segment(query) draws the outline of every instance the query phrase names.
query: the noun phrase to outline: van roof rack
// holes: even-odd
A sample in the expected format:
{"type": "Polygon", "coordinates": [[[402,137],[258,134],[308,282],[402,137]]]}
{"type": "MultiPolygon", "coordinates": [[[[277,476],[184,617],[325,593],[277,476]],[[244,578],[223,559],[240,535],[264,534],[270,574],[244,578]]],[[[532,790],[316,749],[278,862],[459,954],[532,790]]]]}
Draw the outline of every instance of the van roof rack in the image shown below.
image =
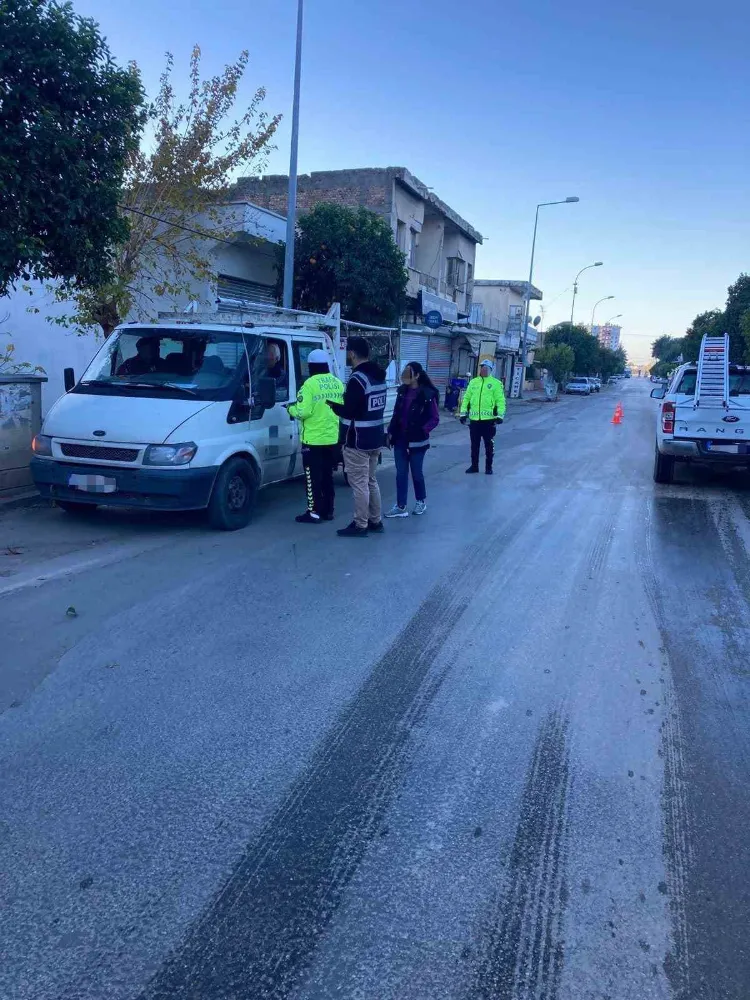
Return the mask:
{"type": "Polygon", "coordinates": [[[313,313],[301,310],[287,309],[269,304],[221,297],[217,301],[217,305],[222,306],[222,310],[198,311],[195,307],[197,303],[191,303],[183,313],[167,312],[159,312],[157,321],[159,324],[200,325],[220,325],[243,326],[248,328],[264,325],[290,328],[335,330],[339,329],[340,315],[338,304],[334,304],[327,314],[313,313]]]}

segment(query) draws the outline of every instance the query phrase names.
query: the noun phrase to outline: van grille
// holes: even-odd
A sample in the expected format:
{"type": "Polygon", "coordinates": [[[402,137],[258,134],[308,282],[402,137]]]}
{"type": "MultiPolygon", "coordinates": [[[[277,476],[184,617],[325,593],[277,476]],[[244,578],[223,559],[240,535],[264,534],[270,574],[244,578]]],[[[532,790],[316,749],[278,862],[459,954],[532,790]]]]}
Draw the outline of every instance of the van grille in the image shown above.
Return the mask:
{"type": "Polygon", "coordinates": [[[60,447],[64,456],[97,460],[125,462],[135,462],[139,454],[137,449],[85,445],[62,443],[60,447]]]}

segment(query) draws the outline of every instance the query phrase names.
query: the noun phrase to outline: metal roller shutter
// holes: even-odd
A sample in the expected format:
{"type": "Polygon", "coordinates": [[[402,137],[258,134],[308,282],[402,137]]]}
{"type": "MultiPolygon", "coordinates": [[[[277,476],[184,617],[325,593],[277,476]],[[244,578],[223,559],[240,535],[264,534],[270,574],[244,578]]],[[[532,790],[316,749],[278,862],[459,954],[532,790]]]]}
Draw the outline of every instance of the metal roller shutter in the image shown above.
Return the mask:
{"type": "Polygon", "coordinates": [[[219,299],[227,300],[218,304],[218,311],[229,311],[236,310],[238,302],[258,302],[276,305],[276,294],[275,287],[244,279],[236,278],[225,275],[219,275],[217,283],[217,294],[219,299]]]}
{"type": "Polygon", "coordinates": [[[428,351],[429,337],[422,334],[407,332],[402,332],[400,338],[399,371],[399,375],[407,363],[411,361],[418,361],[427,371],[428,361],[428,351]]]}
{"type": "Polygon", "coordinates": [[[440,400],[444,402],[445,392],[448,385],[451,359],[451,339],[433,335],[429,341],[429,350],[427,372],[440,394],[440,400]]]}

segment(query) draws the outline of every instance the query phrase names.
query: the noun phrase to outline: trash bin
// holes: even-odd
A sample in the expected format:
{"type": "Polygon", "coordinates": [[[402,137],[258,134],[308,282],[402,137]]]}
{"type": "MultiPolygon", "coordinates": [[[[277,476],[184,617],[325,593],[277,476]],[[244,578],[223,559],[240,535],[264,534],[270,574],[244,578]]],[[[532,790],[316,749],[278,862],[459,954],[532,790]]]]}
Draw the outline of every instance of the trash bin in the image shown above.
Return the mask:
{"type": "Polygon", "coordinates": [[[446,388],[445,394],[444,409],[450,411],[455,411],[459,403],[459,399],[460,389],[454,386],[446,388]]]}
{"type": "Polygon", "coordinates": [[[0,498],[15,490],[33,485],[29,467],[32,439],[41,427],[41,385],[48,380],[45,376],[13,374],[0,376],[0,498]]]}

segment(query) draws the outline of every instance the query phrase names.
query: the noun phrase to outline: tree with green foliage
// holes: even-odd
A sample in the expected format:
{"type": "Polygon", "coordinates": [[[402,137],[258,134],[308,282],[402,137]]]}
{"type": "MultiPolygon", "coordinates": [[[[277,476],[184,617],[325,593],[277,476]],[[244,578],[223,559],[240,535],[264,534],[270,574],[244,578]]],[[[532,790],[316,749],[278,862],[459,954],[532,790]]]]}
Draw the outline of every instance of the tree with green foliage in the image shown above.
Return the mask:
{"type": "Polygon", "coordinates": [[[730,357],[737,362],[750,362],[750,347],[744,333],[744,316],[750,309],[750,274],[742,273],[738,278],[728,289],[728,294],[724,316],[724,326],[730,337],[730,357]]]}
{"type": "Polygon", "coordinates": [[[116,66],[94,20],[76,15],[70,3],[58,3],[53,0],[4,0],[0,5],[0,94],[2,142],[0,146],[0,296],[21,280],[58,278],[92,283],[109,280],[112,246],[127,238],[128,225],[118,210],[124,171],[129,156],[137,149],[143,122],[143,94],[139,77],[133,68],[123,69],[116,66]]]}
{"type": "Polygon", "coordinates": [[[683,338],[678,338],[667,335],[662,335],[652,343],[651,356],[660,361],[674,361],[683,351],[684,347],[683,338]]]}
{"type": "Polygon", "coordinates": [[[575,357],[573,350],[568,344],[560,343],[546,344],[543,349],[535,354],[534,363],[536,367],[546,368],[556,383],[561,383],[565,382],[574,369],[575,357]]]}
{"type": "MultiPolygon", "coordinates": [[[[725,315],[720,309],[712,309],[697,315],[682,338],[672,338],[680,344],[680,351],[676,352],[682,354],[686,362],[697,362],[699,355],[702,339],[704,335],[715,337],[720,336],[725,332],[725,315]]],[[[737,346],[730,343],[730,357],[734,360],[732,347],[737,346]]]]}
{"type": "Polygon", "coordinates": [[[598,373],[604,382],[613,375],[624,371],[627,364],[627,356],[625,351],[621,346],[614,350],[600,346],[599,351],[599,362],[598,373]]]}
{"type": "Polygon", "coordinates": [[[685,361],[697,361],[703,336],[720,336],[726,332],[729,336],[729,348],[730,360],[734,363],[750,362],[750,341],[745,333],[744,316],[750,309],[750,274],[742,273],[728,289],[725,310],[715,309],[706,311],[696,316],[682,339],[685,361]]]}
{"type": "Polygon", "coordinates": [[[750,364],[750,308],[742,314],[740,321],[740,327],[745,343],[745,361],[750,364]]]}
{"type": "Polygon", "coordinates": [[[156,98],[147,105],[146,117],[155,138],[150,148],[132,150],[127,160],[125,176],[119,199],[127,224],[126,236],[112,246],[112,265],[109,281],[77,281],[52,289],[58,301],[73,303],[73,313],[50,321],[82,331],[98,323],[106,336],[131,313],[142,319],[153,318],[160,297],[188,297],[196,283],[216,279],[212,253],[217,240],[236,240],[237,214],[228,205],[236,173],[261,168],[281,116],[269,117],[262,109],[266,90],[258,88],[247,105],[235,113],[238,91],[249,59],[246,51],[220,73],[204,80],[201,76],[201,49],[196,45],[191,52],[187,101],[178,100],[172,80],[173,60],[169,53],[156,98]]]}
{"type": "MultiPolygon", "coordinates": [[[[353,209],[330,203],[320,203],[298,219],[295,248],[294,303],[297,308],[323,313],[337,300],[341,305],[342,314],[351,319],[366,323],[388,325],[396,323],[404,309],[407,274],[403,254],[396,243],[389,225],[382,217],[364,208],[353,209]]],[[[283,286],[283,244],[279,245],[278,258],[278,292],[283,286]]]]}
{"type": "Polygon", "coordinates": [[[571,373],[577,375],[594,375],[599,371],[600,361],[600,346],[596,337],[590,334],[585,327],[567,322],[562,322],[550,328],[545,335],[545,346],[550,346],[564,344],[571,348],[574,355],[574,361],[571,373]]]}

